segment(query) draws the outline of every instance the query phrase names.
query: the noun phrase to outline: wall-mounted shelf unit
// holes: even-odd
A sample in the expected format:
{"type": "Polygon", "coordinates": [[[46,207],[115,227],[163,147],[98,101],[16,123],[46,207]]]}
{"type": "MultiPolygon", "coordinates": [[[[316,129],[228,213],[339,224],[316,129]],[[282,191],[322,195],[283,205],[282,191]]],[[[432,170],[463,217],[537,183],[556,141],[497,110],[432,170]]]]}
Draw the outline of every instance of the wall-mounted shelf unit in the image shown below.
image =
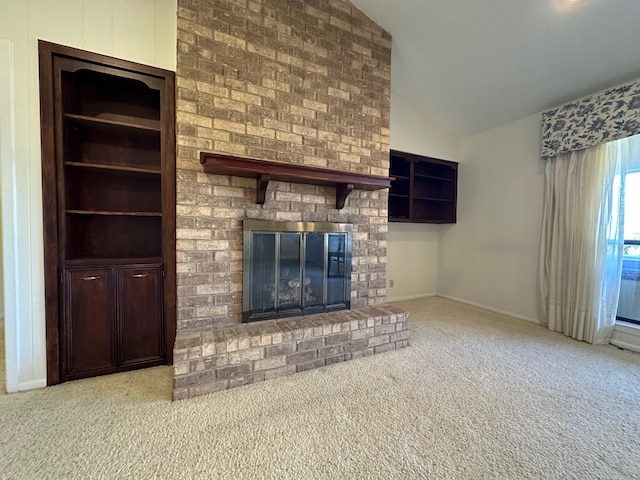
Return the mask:
{"type": "Polygon", "coordinates": [[[390,151],[390,175],[394,180],[389,192],[389,221],[394,222],[421,223],[456,223],[457,193],[457,177],[458,163],[394,150],[390,151]]]}

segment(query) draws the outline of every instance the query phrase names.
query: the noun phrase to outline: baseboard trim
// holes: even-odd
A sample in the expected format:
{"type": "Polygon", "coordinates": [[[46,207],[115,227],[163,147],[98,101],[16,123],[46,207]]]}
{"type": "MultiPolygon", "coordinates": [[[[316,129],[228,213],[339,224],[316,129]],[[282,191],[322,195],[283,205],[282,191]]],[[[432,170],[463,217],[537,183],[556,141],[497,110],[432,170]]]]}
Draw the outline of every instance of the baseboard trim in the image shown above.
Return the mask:
{"type": "Polygon", "coordinates": [[[621,341],[615,340],[610,340],[610,344],[611,344],[622,349],[624,349],[640,353],[640,345],[637,345],[621,341]]]}
{"type": "Polygon", "coordinates": [[[517,319],[540,325],[542,323],[537,319],[536,319],[511,312],[491,307],[481,304],[469,301],[455,297],[438,293],[436,296],[440,297],[460,303],[479,308],[503,315],[511,317],[517,319]]]}
{"type": "Polygon", "coordinates": [[[437,295],[436,293],[423,293],[425,294],[409,295],[410,296],[393,297],[387,296],[386,298],[386,302],[402,301],[409,300],[438,296],[437,295]]]}
{"type": "Polygon", "coordinates": [[[47,387],[47,383],[46,379],[40,379],[36,380],[19,383],[18,387],[18,391],[23,391],[36,389],[41,388],[47,387]]]}
{"type": "MultiPolygon", "coordinates": [[[[491,307],[452,296],[438,293],[427,293],[422,294],[398,297],[387,297],[386,302],[410,300],[431,297],[435,296],[496,313],[532,323],[541,325],[540,321],[536,319],[511,312],[491,307]]],[[[621,323],[616,323],[612,336],[609,343],[620,348],[640,353],[640,326],[621,323]]]]}
{"type": "Polygon", "coordinates": [[[610,340],[610,343],[618,347],[640,353],[640,326],[626,323],[616,323],[610,340]]]}

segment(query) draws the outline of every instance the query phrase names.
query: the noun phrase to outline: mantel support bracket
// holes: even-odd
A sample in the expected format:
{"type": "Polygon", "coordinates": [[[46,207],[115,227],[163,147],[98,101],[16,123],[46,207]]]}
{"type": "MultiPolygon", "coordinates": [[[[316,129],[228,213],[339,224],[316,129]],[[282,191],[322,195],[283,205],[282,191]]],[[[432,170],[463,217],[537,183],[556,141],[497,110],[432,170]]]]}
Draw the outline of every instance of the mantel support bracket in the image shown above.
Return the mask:
{"type": "Polygon", "coordinates": [[[355,189],[355,185],[350,183],[344,184],[340,183],[336,185],[336,209],[342,209],[345,205],[346,199],[349,194],[355,189]]]}
{"type": "Polygon", "coordinates": [[[264,205],[266,198],[266,193],[268,185],[271,179],[271,176],[267,174],[260,174],[256,180],[257,184],[257,190],[256,195],[257,193],[256,203],[260,205],[264,205]]]}

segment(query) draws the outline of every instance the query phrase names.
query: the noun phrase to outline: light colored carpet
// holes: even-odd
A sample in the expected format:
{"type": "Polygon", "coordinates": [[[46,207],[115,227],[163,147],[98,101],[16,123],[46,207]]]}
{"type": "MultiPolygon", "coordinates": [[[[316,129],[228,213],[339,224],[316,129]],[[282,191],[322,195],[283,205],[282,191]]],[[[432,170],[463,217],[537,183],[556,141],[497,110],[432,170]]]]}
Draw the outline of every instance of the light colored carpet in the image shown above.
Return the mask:
{"type": "Polygon", "coordinates": [[[537,326],[439,298],[431,298],[397,303],[410,312],[411,347],[194,399],[171,403],[171,368],[165,367],[72,382],[46,389],[0,396],[0,479],[118,478],[151,479],[257,479],[261,478],[326,479],[426,478],[433,479],[640,479],[640,355],[610,347],[592,347],[537,326]]]}

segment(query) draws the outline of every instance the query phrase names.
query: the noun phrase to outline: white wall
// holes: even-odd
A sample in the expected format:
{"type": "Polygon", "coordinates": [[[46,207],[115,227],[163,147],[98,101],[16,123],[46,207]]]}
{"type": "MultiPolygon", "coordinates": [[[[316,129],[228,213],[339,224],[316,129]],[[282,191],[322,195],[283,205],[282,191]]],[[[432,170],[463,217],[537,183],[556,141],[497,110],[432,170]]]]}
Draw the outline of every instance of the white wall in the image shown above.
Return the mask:
{"type": "Polygon", "coordinates": [[[438,225],[389,223],[387,242],[387,301],[402,300],[436,295],[437,291],[438,234],[438,225]],[[392,280],[394,287],[389,286],[392,280]]]}
{"type": "MultiPolygon", "coordinates": [[[[390,222],[389,226],[387,250],[387,300],[391,301],[433,295],[437,292],[438,237],[442,226],[437,225],[396,223],[390,222]],[[394,286],[389,287],[389,280],[393,280],[394,286]]],[[[455,161],[459,161],[461,143],[457,136],[415,110],[410,104],[392,91],[391,102],[391,148],[403,151],[455,161]]]]}
{"type": "Polygon", "coordinates": [[[542,216],[544,185],[544,163],[540,158],[540,115],[536,114],[467,138],[462,141],[462,162],[459,167],[458,212],[458,224],[443,228],[439,238],[438,294],[529,320],[538,321],[537,292],[537,265],[542,216]]]}
{"type": "MultiPolygon", "coordinates": [[[[10,319],[8,307],[5,320],[7,335],[14,334],[14,338],[7,338],[7,344],[15,341],[15,348],[7,353],[7,391],[35,388],[46,384],[45,322],[44,313],[42,212],[39,99],[37,40],[40,39],[168,69],[175,70],[176,60],[176,0],[113,0],[109,1],[89,0],[0,0],[0,36],[13,51],[13,69],[9,75],[2,64],[0,68],[13,84],[14,114],[13,140],[16,152],[1,159],[3,185],[14,185],[14,192],[2,190],[2,212],[15,211],[15,225],[7,225],[8,219],[3,217],[5,263],[9,263],[7,256],[11,257],[13,266],[5,267],[5,303],[15,302],[15,311],[10,319]]],[[[0,59],[6,64],[9,55],[2,55],[0,59]]]]}
{"type": "Polygon", "coordinates": [[[461,139],[457,135],[441,126],[437,122],[418,111],[407,101],[392,90],[391,99],[390,136],[391,148],[403,151],[430,156],[447,160],[458,161],[461,151],[461,139]]]}

